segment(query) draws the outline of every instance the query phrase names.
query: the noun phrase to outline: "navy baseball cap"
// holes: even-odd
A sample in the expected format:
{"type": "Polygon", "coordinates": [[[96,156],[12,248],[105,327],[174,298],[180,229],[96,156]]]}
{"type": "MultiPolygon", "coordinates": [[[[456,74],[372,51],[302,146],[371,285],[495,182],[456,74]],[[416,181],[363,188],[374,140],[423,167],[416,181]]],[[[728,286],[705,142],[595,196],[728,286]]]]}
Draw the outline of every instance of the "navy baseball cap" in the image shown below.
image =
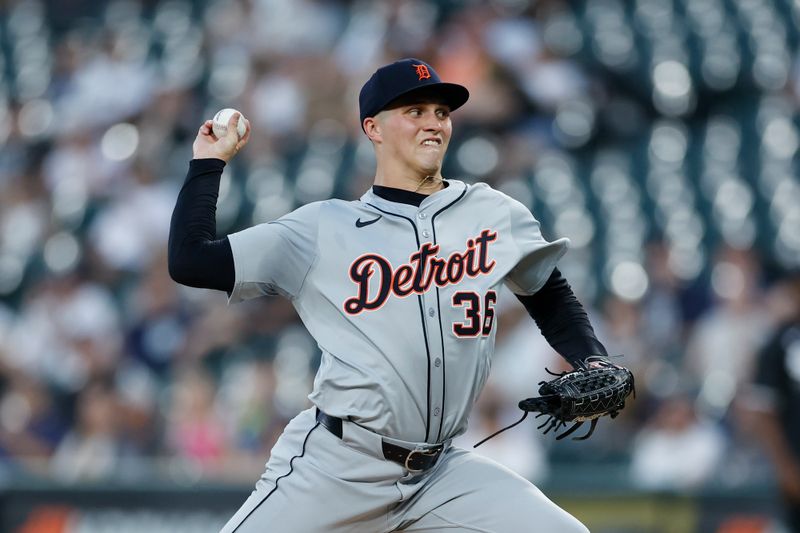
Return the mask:
{"type": "Polygon", "coordinates": [[[362,128],[364,119],[375,115],[387,107],[390,103],[398,98],[423,89],[441,97],[452,111],[460,107],[468,100],[469,92],[464,86],[452,83],[443,82],[433,68],[426,62],[413,58],[406,58],[384,66],[378,69],[363,86],[359,94],[360,116],[362,128]]]}

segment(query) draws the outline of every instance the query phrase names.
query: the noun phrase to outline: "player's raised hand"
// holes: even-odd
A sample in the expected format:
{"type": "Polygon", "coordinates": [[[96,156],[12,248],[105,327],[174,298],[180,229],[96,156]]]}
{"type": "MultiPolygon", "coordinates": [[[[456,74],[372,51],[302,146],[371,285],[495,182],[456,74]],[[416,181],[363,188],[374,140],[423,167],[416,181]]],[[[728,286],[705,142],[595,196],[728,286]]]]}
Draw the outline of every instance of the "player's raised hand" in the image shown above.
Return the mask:
{"type": "Polygon", "coordinates": [[[229,120],[227,129],[224,135],[218,137],[213,133],[213,120],[206,120],[200,128],[193,144],[193,156],[196,159],[213,158],[221,159],[227,162],[231,160],[238,152],[241,148],[245,146],[249,140],[251,129],[249,121],[245,119],[238,113],[234,113],[229,120]],[[239,120],[244,120],[245,126],[245,133],[240,138],[237,131],[239,120]]]}

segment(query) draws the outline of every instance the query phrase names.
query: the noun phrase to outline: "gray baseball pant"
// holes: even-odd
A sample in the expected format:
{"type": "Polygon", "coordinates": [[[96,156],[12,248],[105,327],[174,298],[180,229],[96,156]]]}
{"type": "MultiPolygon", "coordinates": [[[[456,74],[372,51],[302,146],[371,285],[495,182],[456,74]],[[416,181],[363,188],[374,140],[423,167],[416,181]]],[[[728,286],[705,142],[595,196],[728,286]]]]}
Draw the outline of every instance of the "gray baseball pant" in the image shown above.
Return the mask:
{"type": "Polygon", "coordinates": [[[301,413],[290,422],[273,449],[265,472],[251,495],[225,526],[220,533],[323,533],[361,532],[365,533],[467,531],[489,533],[588,533],[588,529],[577,520],[550,500],[530,482],[489,459],[450,445],[430,470],[422,473],[410,473],[402,466],[382,457],[380,437],[350,422],[345,422],[341,440],[316,421],[314,408],[301,413]]]}

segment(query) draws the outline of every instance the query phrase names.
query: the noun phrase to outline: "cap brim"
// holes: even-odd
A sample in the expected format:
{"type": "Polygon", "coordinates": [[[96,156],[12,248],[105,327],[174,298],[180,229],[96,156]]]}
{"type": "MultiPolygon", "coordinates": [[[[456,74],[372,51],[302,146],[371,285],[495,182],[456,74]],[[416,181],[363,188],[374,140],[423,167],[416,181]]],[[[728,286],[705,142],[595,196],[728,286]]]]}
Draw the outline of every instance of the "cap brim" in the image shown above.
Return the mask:
{"type": "Polygon", "coordinates": [[[417,94],[429,94],[441,97],[445,104],[453,111],[464,105],[467,101],[469,97],[469,92],[466,87],[458,84],[443,82],[429,84],[411,89],[396,96],[380,109],[388,109],[402,103],[403,100],[417,94]]]}

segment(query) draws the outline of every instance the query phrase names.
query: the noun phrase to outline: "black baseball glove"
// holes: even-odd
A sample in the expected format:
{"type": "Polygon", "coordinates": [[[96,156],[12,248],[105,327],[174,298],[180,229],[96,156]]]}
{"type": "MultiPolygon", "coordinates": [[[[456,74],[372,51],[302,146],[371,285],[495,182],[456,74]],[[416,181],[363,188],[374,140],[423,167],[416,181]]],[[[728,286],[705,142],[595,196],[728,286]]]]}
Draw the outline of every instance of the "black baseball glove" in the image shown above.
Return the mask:
{"type": "Polygon", "coordinates": [[[548,417],[538,428],[546,428],[544,433],[566,427],[568,423],[574,423],[571,427],[557,436],[557,441],[571,434],[587,421],[591,421],[590,430],[584,435],[573,440],[584,440],[591,436],[599,418],[607,415],[614,419],[624,407],[628,396],[635,393],[633,374],[627,368],[611,363],[606,357],[590,357],[579,364],[575,370],[559,374],[550,373],[557,377],[553,380],[539,382],[539,396],[521,400],[519,406],[524,412],[523,417],[515,423],[491,435],[474,446],[476,447],[505,430],[515,426],[523,421],[530,412],[538,412],[537,418],[544,416],[548,417]]]}

